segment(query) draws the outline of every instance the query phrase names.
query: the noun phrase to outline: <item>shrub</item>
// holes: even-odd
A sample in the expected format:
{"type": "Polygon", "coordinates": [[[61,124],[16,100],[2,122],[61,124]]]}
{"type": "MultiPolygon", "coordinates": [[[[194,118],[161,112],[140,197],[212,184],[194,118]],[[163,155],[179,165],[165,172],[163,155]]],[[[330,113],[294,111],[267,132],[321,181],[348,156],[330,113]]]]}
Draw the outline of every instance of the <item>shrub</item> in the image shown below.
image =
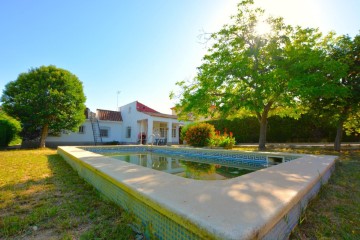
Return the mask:
{"type": "Polygon", "coordinates": [[[207,146],[210,144],[210,140],[215,134],[215,129],[213,125],[206,123],[194,123],[187,127],[187,128],[184,135],[185,135],[184,140],[190,145],[196,147],[202,147],[207,146]]]}
{"type": "Polygon", "coordinates": [[[4,112],[0,109],[0,147],[4,147],[8,146],[11,141],[14,140],[19,137],[19,134],[21,130],[21,126],[19,122],[15,119],[9,116],[4,112]]]}
{"type": "Polygon", "coordinates": [[[102,144],[107,145],[118,145],[121,143],[119,141],[113,140],[114,141],[105,142],[102,144]]]}
{"type": "Polygon", "coordinates": [[[231,131],[228,135],[226,131],[225,131],[223,135],[221,135],[220,131],[216,131],[214,136],[210,139],[210,146],[215,147],[222,147],[226,149],[232,149],[236,142],[231,131]]]}
{"type": "Polygon", "coordinates": [[[184,141],[186,136],[186,133],[189,127],[197,124],[195,123],[188,123],[188,124],[183,126],[181,129],[180,135],[180,139],[184,141]]]}

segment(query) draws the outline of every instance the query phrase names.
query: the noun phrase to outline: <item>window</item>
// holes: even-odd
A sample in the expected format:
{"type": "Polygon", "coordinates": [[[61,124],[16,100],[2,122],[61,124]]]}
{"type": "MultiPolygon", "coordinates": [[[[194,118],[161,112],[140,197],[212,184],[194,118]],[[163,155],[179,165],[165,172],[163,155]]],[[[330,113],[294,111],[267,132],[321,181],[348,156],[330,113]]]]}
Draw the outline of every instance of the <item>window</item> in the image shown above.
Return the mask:
{"type": "Polygon", "coordinates": [[[159,127],[160,133],[160,137],[162,138],[166,138],[167,136],[166,137],[167,131],[166,133],[167,124],[166,123],[164,124],[165,123],[160,123],[160,129],[159,127]]]}
{"type": "Polygon", "coordinates": [[[126,132],[126,138],[131,138],[131,127],[127,127],[126,132]]]}
{"type": "Polygon", "coordinates": [[[177,133],[176,129],[177,131],[176,127],[173,127],[172,130],[172,138],[176,138],[177,134],[177,133]]]}
{"type": "Polygon", "coordinates": [[[105,138],[109,137],[109,129],[100,129],[100,136],[105,138]]]}
{"type": "Polygon", "coordinates": [[[128,108],[128,113],[131,113],[131,107],[128,108]]]}
{"type": "Polygon", "coordinates": [[[85,132],[85,126],[83,125],[79,127],[78,133],[80,134],[84,134],[85,132]]]}

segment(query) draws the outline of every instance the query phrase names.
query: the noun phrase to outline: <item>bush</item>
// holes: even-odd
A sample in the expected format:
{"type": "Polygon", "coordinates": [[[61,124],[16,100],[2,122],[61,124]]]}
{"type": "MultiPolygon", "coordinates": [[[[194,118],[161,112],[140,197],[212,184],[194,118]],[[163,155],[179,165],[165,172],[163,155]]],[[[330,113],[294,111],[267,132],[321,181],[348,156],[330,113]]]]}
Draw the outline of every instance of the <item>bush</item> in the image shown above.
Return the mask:
{"type": "Polygon", "coordinates": [[[186,133],[189,127],[194,125],[197,123],[188,123],[188,124],[182,127],[181,130],[180,135],[180,139],[184,141],[186,136],[186,133]]]}
{"type": "Polygon", "coordinates": [[[190,125],[188,125],[186,130],[185,131],[184,135],[184,140],[190,145],[196,147],[202,147],[207,146],[210,144],[210,140],[215,134],[215,130],[214,126],[208,123],[195,123],[190,125]]]}
{"type": "Polygon", "coordinates": [[[9,116],[4,112],[0,109],[0,147],[7,147],[11,141],[12,141],[19,137],[19,134],[21,130],[21,126],[19,122],[15,119],[9,116]]]}
{"type": "Polygon", "coordinates": [[[226,131],[225,131],[223,135],[221,135],[220,131],[216,131],[215,135],[210,139],[210,146],[213,147],[222,147],[226,149],[232,149],[236,142],[231,131],[228,135],[226,131]]]}
{"type": "Polygon", "coordinates": [[[105,142],[102,144],[107,145],[118,145],[121,143],[119,141],[113,140],[114,141],[105,142]]]}

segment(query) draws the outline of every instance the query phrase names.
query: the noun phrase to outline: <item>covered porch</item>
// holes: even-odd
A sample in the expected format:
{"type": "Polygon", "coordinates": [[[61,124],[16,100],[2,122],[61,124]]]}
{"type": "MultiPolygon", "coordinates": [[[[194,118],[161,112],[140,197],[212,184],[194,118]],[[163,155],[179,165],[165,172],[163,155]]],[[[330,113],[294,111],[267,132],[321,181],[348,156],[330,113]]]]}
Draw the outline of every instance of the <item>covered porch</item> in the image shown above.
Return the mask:
{"type": "Polygon", "coordinates": [[[138,129],[137,135],[138,137],[138,143],[141,144],[166,145],[179,144],[180,140],[180,129],[183,124],[176,119],[153,119],[152,117],[140,120],[137,121],[138,129]]]}

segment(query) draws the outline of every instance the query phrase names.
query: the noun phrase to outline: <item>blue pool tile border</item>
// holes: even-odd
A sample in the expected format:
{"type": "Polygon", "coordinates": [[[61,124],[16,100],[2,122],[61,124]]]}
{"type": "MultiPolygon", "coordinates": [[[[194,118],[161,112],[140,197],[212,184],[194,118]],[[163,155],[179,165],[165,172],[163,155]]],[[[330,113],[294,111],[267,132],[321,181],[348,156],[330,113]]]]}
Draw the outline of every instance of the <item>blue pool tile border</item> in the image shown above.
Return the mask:
{"type": "Polygon", "coordinates": [[[300,157],[299,155],[287,155],[275,153],[247,153],[235,151],[227,150],[200,149],[196,148],[170,148],[147,146],[115,146],[109,147],[105,146],[97,147],[82,147],[82,149],[92,152],[100,154],[104,154],[121,152],[134,153],[143,153],[152,152],[158,154],[163,154],[175,156],[186,157],[198,162],[219,164],[228,166],[235,167],[239,165],[247,165],[247,166],[259,169],[270,166],[269,165],[268,157],[272,157],[275,156],[283,158],[285,163],[291,161],[300,157]]]}

